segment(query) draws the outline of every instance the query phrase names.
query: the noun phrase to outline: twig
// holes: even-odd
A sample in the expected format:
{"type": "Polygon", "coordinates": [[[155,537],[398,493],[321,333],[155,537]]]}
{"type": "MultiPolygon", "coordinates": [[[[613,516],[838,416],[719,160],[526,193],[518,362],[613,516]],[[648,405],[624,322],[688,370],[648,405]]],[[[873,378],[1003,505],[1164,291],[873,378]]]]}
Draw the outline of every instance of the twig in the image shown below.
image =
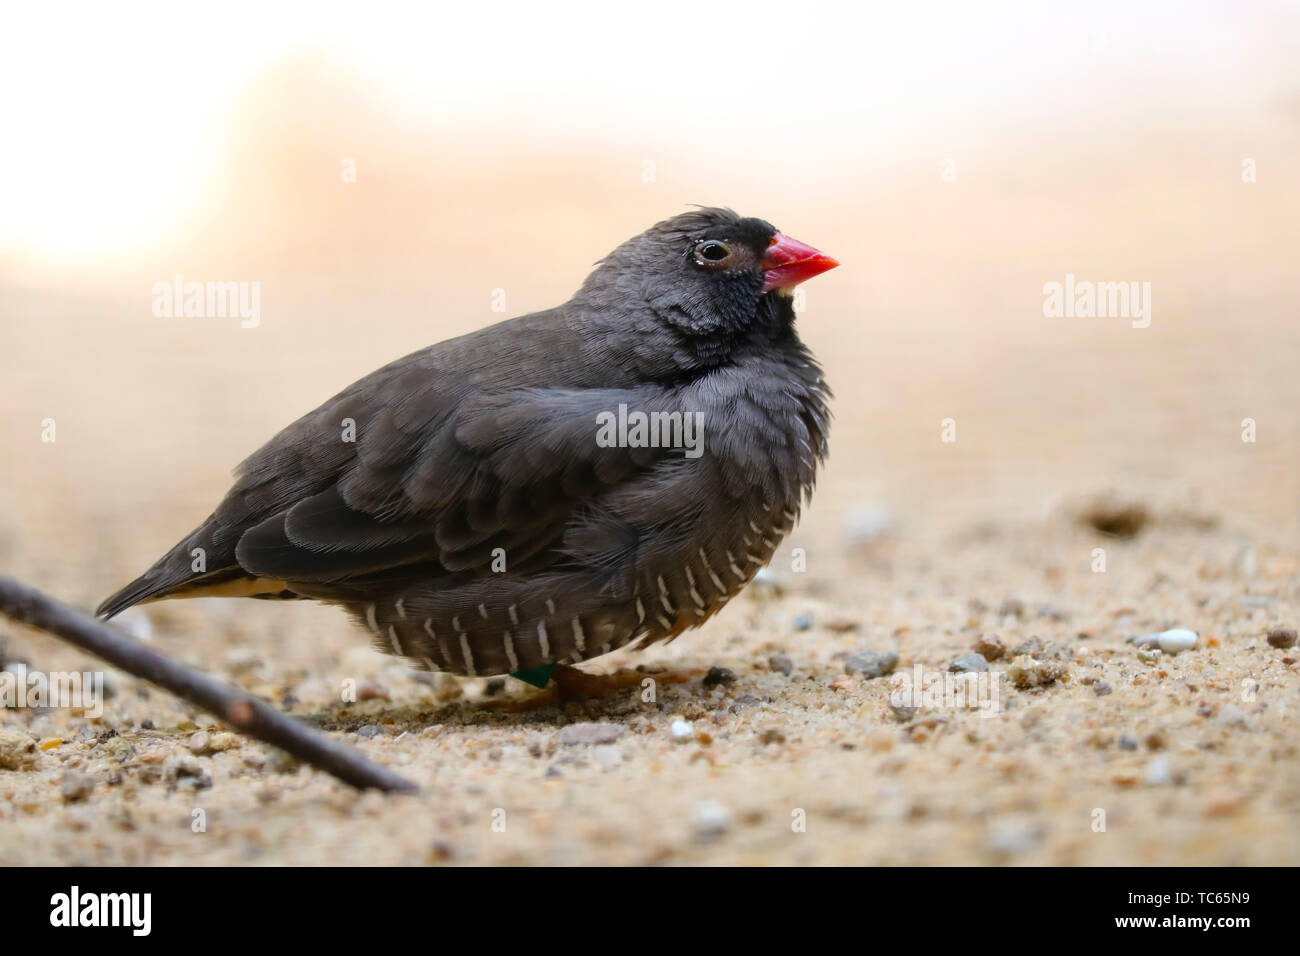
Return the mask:
{"type": "Polygon", "coordinates": [[[131,674],[169,690],[186,701],[204,709],[248,735],[279,748],[357,788],[375,788],[385,791],[414,792],[415,785],[266,704],[167,658],[152,649],[10,577],[0,576],[0,614],[57,636],[131,674]]]}

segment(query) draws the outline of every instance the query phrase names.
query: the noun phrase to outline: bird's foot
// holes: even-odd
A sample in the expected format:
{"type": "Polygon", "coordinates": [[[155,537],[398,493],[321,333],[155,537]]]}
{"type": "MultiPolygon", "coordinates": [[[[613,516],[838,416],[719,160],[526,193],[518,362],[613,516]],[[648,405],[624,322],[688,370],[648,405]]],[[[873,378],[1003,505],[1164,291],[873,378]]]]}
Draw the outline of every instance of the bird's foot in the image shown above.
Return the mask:
{"type": "MultiPolygon", "coordinates": [[[[550,682],[537,693],[523,699],[508,699],[491,702],[490,707],[511,711],[528,711],[550,706],[558,706],[568,701],[606,698],[631,688],[647,689],[657,683],[683,683],[689,681],[695,672],[667,672],[651,674],[629,669],[622,669],[606,674],[592,674],[567,665],[555,665],[550,675],[550,682]]],[[[529,672],[526,682],[536,686],[537,672],[529,672]]],[[[525,680],[520,674],[511,675],[525,680]]]]}
{"type": "Polygon", "coordinates": [[[610,674],[592,674],[571,666],[557,665],[552,675],[553,685],[562,700],[610,697],[630,687],[639,687],[646,678],[644,674],[634,670],[621,669],[610,674]]]}

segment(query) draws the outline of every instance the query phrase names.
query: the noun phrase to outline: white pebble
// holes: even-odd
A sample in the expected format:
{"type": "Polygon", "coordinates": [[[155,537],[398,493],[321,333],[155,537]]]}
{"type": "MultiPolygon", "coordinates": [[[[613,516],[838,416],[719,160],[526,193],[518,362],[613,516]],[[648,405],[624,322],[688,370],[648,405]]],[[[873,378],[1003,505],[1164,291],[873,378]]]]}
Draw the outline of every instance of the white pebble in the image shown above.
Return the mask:
{"type": "Polygon", "coordinates": [[[1196,647],[1199,639],[1196,632],[1186,629],[1172,629],[1159,634],[1158,643],[1163,652],[1170,654],[1176,654],[1196,647]]]}
{"type": "Polygon", "coordinates": [[[729,828],[731,821],[730,811],[725,807],[713,801],[703,801],[696,804],[694,811],[694,824],[697,833],[702,836],[715,836],[724,832],[729,828]]]}
{"type": "Polygon", "coordinates": [[[1196,632],[1186,629],[1179,628],[1143,635],[1134,639],[1133,643],[1139,646],[1146,647],[1156,646],[1165,653],[1172,655],[1195,648],[1199,639],[1196,632]]]}
{"type": "Polygon", "coordinates": [[[989,828],[986,845],[989,851],[1000,856],[1006,856],[1025,853],[1031,850],[1043,839],[1044,833],[1042,826],[1025,819],[1014,818],[994,821],[989,828]]]}
{"type": "Polygon", "coordinates": [[[611,769],[618,766],[623,762],[623,758],[617,749],[610,745],[599,745],[592,748],[592,755],[596,761],[603,767],[607,769],[611,769]]]}
{"type": "Polygon", "coordinates": [[[153,628],[152,623],[146,612],[135,607],[118,616],[114,623],[123,628],[133,637],[141,642],[150,643],[153,638],[153,628]]]}
{"type": "Polygon", "coordinates": [[[681,741],[692,739],[694,736],[693,726],[688,722],[680,719],[674,719],[670,726],[670,733],[674,740],[681,741]]]}
{"type": "Polygon", "coordinates": [[[854,512],[847,521],[848,536],[851,544],[861,547],[869,545],[879,538],[893,532],[895,523],[891,511],[883,505],[865,508],[854,512]]]}
{"type": "Polygon", "coordinates": [[[1159,756],[1150,760],[1145,768],[1144,781],[1148,786],[1162,786],[1170,783],[1172,776],[1170,768],[1169,758],[1165,756],[1159,756]]]}

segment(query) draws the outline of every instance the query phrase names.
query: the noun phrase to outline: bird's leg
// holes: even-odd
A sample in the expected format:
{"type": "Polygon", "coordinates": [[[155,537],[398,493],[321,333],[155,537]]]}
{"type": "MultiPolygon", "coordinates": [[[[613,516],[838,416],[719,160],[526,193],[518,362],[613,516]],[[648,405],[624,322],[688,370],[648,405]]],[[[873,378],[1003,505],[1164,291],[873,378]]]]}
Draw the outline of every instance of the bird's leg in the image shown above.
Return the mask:
{"type": "Polygon", "coordinates": [[[639,686],[645,676],[636,671],[620,670],[608,675],[590,674],[575,667],[563,665],[546,666],[510,675],[540,690],[524,699],[508,699],[489,703],[492,708],[513,711],[525,711],[560,705],[567,701],[609,697],[627,688],[639,686]]]}
{"type": "MultiPolygon", "coordinates": [[[[661,672],[650,674],[628,669],[621,669],[609,674],[592,674],[568,665],[554,665],[550,681],[536,693],[524,699],[509,699],[493,701],[487,704],[490,708],[515,712],[536,710],[544,707],[560,705],[567,701],[609,697],[631,688],[645,689],[647,680],[657,683],[683,683],[704,672],[698,669],[679,672],[661,672]]],[[[524,682],[537,686],[536,679],[542,675],[536,671],[510,675],[520,679],[533,678],[524,682]]]]}

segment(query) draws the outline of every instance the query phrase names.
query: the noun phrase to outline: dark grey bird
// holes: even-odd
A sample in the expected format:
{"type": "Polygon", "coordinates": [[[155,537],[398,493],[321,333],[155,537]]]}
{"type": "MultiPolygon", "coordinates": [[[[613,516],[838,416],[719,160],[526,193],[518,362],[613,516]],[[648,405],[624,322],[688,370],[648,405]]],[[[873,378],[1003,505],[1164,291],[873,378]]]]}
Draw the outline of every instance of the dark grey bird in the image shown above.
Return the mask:
{"type": "Polygon", "coordinates": [[[428,668],[463,675],[518,674],[594,658],[637,640],[642,647],[697,626],[722,607],[766,564],[797,519],[827,450],[828,392],[820,368],[796,333],[792,286],[838,264],[761,220],[707,207],[660,222],[604,257],[569,302],[431,346],[377,369],[283,430],[239,466],[236,482],[211,516],[136,580],[103,602],[97,613],[108,618],[137,603],[167,598],[225,595],[341,603],[369,630],[378,647],[428,668]]]}

